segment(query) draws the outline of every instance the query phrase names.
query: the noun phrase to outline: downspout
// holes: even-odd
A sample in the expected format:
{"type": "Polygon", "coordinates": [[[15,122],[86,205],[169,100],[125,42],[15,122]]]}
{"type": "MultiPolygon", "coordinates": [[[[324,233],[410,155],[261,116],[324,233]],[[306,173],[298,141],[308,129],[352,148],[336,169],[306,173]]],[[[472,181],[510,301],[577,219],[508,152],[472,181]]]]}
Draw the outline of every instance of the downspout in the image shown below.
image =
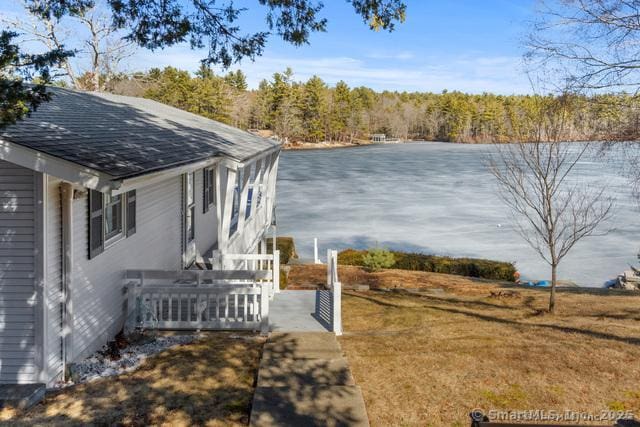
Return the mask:
{"type": "Polygon", "coordinates": [[[73,185],[64,181],[60,186],[61,210],[61,226],[62,272],[61,295],[61,319],[62,323],[61,346],[61,350],[63,381],[67,381],[67,367],[68,349],[70,341],[72,312],[71,293],[71,286],[73,266],[73,232],[72,228],[73,208],[73,185]]]}

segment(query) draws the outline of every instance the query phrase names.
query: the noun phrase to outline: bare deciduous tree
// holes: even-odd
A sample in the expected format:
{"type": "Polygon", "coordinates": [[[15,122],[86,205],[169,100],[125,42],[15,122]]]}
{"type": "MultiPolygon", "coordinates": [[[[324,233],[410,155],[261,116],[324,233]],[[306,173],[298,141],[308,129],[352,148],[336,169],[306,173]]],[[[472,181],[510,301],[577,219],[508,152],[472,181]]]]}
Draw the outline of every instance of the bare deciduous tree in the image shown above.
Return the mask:
{"type": "Polygon", "coordinates": [[[554,313],[558,266],[563,259],[580,240],[596,233],[599,226],[611,216],[614,202],[605,192],[605,185],[577,180],[572,175],[579,163],[590,151],[590,143],[567,143],[561,141],[564,117],[563,107],[559,106],[551,111],[541,111],[539,135],[547,134],[551,142],[536,141],[507,144],[498,147],[497,154],[490,156],[488,161],[490,169],[497,181],[501,197],[513,214],[517,230],[523,238],[551,267],[551,288],[548,312],[554,313]]]}
{"type": "MultiPolygon", "coordinates": [[[[541,0],[537,17],[528,38],[528,51],[525,56],[532,70],[536,70],[545,76],[549,86],[582,94],[623,91],[633,94],[634,101],[640,96],[640,0],[581,0],[549,1],[541,0]]],[[[639,113],[636,102],[626,104],[612,97],[600,108],[627,112],[609,128],[604,131],[608,144],[602,144],[601,149],[616,147],[620,156],[627,160],[621,170],[630,180],[638,200],[640,200],[640,144],[613,144],[622,141],[627,142],[640,140],[639,113]]]]}
{"type": "Polygon", "coordinates": [[[636,91],[640,85],[640,57],[638,53],[640,38],[640,0],[568,0],[560,2],[540,2],[540,11],[528,39],[529,50],[526,56],[533,61],[553,67],[557,75],[568,88],[579,91],[616,88],[636,91]]]}
{"type": "Polygon", "coordinates": [[[66,58],[61,64],[62,70],[68,77],[73,86],[80,89],[100,91],[105,89],[109,82],[117,73],[121,62],[133,54],[133,43],[123,39],[120,33],[113,25],[113,19],[106,6],[98,2],[91,8],[72,13],[67,17],[60,19],[43,17],[30,11],[35,7],[44,7],[44,0],[23,3],[27,17],[23,19],[14,19],[2,18],[2,22],[26,34],[31,40],[38,41],[50,50],[64,48],[76,48],[77,54],[72,58],[66,58]],[[79,28],[84,28],[84,34],[80,33],[79,28]]]}

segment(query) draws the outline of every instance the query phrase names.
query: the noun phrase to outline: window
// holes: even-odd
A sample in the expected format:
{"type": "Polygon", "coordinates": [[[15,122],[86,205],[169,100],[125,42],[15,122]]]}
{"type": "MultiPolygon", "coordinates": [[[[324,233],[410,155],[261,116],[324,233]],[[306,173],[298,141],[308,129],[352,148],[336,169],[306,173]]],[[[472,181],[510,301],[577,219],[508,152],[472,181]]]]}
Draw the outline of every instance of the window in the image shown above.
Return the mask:
{"type": "Polygon", "coordinates": [[[91,189],[88,199],[89,205],[89,258],[91,259],[103,252],[105,248],[114,243],[122,238],[130,236],[134,234],[136,230],[136,191],[132,190],[125,194],[117,195],[105,194],[91,189]]]}
{"type": "MultiPolygon", "coordinates": [[[[260,161],[251,165],[251,169],[249,171],[249,190],[247,193],[247,207],[245,217],[245,219],[249,219],[251,216],[251,207],[254,202],[254,195],[256,195],[255,199],[260,200],[259,196],[258,191],[256,191],[259,186],[258,178],[260,175],[260,161]]],[[[256,206],[258,205],[256,202],[256,206]]]]}
{"type": "Polygon", "coordinates": [[[243,180],[243,170],[239,170],[236,174],[236,179],[233,197],[231,218],[229,236],[231,236],[237,231],[239,214],[240,200],[240,184],[243,180]]]}
{"type": "Polygon", "coordinates": [[[126,236],[128,237],[136,233],[136,203],[137,199],[136,194],[136,190],[132,190],[127,193],[126,224],[126,236]]]}
{"type": "Polygon", "coordinates": [[[270,165],[270,161],[271,157],[267,156],[267,157],[263,158],[261,165],[260,172],[258,176],[258,183],[257,187],[258,189],[258,193],[256,199],[256,206],[260,206],[263,198],[264,187],[265,185],[265,181],[267,177],[268,167],[270,165]]]}
{"type": "Polygon", "coordinates": [[[195,179],[195,173],[188,173],[186,175],[185,186],[186,184],[185,193],[186,197],[185,204],[186,211],[185,226],[185,233],[187,240],[187,244],[195,239],[195,227],[194,223],[195,215],[195,187],[194,183],[195,179]]]}
{"type": "Polygon", "coordinates": [[[123,212],[122,195],[112,196],[106,193],[103,197],[104,213],[104,233],[105,243],[108,243],[112,241],[116,238],[122,235],[122,215],[123,212]]]}
{"type": "Polygon", "coordinates": [[[203,171],[203,213],[207,213],[210,209],[211,206],[215,204],[215,172],[213,168],[204,168],[203,171]]]}

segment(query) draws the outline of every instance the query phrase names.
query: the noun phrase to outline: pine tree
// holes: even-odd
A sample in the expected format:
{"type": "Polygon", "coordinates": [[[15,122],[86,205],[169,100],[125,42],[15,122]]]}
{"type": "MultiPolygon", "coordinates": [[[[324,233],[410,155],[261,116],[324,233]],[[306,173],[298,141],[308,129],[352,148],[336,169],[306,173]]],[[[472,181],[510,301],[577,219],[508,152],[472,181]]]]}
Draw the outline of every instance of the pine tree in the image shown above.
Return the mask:
{"type": "Polygon", "coordinates": [[[269,108],[269,120],[274,131],[283,141],[288,141],[291,137],[295,135],[299,126],[298,118],[299,114],[298,107],[297,87],[292,82],[293,73],[291,69],[287,68],[284,73],[275,73],[270,87],[269,108]]]}
{"type": "Polygon", "coordinates": [[[246,91],[248,86],[245,74],[239,69],[236,71],[230,71],[224,78],[226,83],[232,88],[238,91],[246,91]]]}
{"type": "Polygon", "coordinates": [[[317,76],[312,76],[304,85],[300,110],[305,139],[311,142],[320,142],[326,139],[327,117],[327,88],[325,83],[317,76]]]}
{"type": "Polygon", "coordinates": [[[334,138],[343,141],[348,137],[347,132],[352,107],[350,90],[347,84],[343,81],[339,81],[336,85],[333,91],[329,126],[331,138],[334,138]]]}

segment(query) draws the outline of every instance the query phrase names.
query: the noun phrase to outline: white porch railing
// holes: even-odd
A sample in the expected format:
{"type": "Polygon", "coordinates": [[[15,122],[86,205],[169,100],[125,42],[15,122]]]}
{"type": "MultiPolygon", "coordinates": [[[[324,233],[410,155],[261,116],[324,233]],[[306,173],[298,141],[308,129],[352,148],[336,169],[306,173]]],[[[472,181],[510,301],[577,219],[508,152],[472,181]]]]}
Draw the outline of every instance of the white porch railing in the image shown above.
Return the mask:
{"type": "Polygon", "coordinates": [[[338,278],[338,251],[329,249],[327,252],[327,287],[332,293],[332,323],[331,321],[333,332],[337,335],[342,335],[343,331],[342,327],[341,304],[341,298],[342,288],[341,283],[338,278]]]}
{"type": "Polygon", "coordinates": [[[220,255],[220,264],[222,269],[230,271],[232,270],[259,271],[266,274],[266,278],[258,279],[258,283],[268,283],[270,291],[270,297],[280,292],[280,251],[276,250],[274,254],[224,254],[220,255]]]}
{"type": "Polygon", "coordinates": [[[182,271],[140,270],[126,271],[127,307],[128,319],[132,319],[136,325],[146,328],[171,329],[237,329],[259,330],[266,335],[269,329],[268,317],[271,288],[267,271],[245,271],[241,270],[227,271],[188,270],[182,271]]]}

